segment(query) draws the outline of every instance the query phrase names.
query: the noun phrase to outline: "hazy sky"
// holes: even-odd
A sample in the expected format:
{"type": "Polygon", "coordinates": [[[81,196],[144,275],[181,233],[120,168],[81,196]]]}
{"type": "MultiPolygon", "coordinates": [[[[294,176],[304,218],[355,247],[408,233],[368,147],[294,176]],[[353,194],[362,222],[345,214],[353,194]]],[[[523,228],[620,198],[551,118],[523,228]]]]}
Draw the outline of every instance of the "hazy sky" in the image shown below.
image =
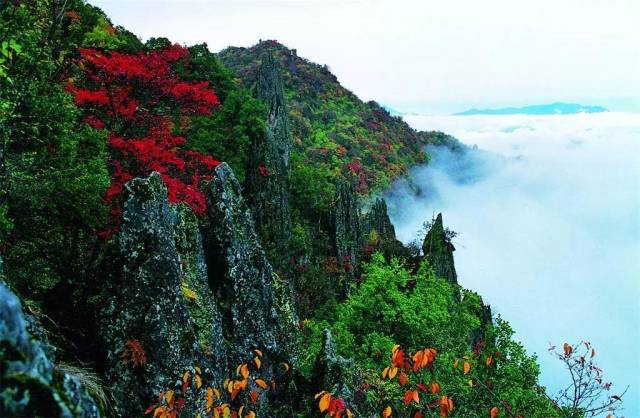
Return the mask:
{"type": "Polygon", "coordinates": [[[640,34],[638,27],[640,0],[451,0],[447,1],[405,0],[89,0],[109,13],[115,23],[126,27],[145,39],[151,36],[165,36],[175,41],[189,44],[206,41],[214,52],[230,45],[249,46],[261,39],[276,39],[292,48],[297,48],[300,55],[330,67],[342,83],[364,99],[373,99],[401,110],[435,113],[462,110],[471,106],[493,106],[531,104],[560,100],[605,105],[617,110],[640,110],[640,34]]]}

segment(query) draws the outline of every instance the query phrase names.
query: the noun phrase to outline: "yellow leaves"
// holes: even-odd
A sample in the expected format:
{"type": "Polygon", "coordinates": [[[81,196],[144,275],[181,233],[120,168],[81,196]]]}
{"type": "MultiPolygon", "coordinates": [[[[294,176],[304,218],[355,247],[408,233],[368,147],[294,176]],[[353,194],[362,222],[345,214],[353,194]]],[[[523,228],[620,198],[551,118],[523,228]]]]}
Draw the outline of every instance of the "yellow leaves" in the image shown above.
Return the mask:
{"type": "Polygon", "coordinates": [[[249,411],[246,416],[245,418],[256,418],[256,413],[253,411],[249,411]]]}
{"type": "Polygon", "coordinates": [[[324,412],[328,410],[331,400],[331,396],[329,393],[325,393],[320,397],[319,404],[319,408],[320,412],[324,412]]]}
{"type": "Polygon", "coordinates": [[[289,364],[285,362],[281,363],[281,365],[284,369],[286,373],[290,368],[289,364]]]}
{"type": "Polygon", "coordinates": [[[383,370],[381,375],[382,379],[386,379],[389,371],[389,367],[385,367],[383,370]]]}
{"type": "Polygon", "coordinates": [[[500,409],[494,406],[490,410],[490,418],[496,418],[498,414],[499,410],[500,409]]]}
{"type": "Polygon", "coordinates": [[[394,379],[398,372],[398,368],[394,366],[395,367],[391,367],[389,371],[389,378],[390,380],[394,379]]]}
{"type": "Polygon", "coordinates": [[[196,374],[194,378],[194,379],[196,386],[197,389],[201,388],[202,384],[202,379],[200,375],[198,374],[196,374]]]}
{"type": "Polygon", "coordinates": [[[468,381],[468,385],[471,387],[473,387],[474,384],[472,379],[469,379],[468,381]]]}
{"type": "Polygon", "coordinates": [[[262,357],[263,357],[263,353],[262,351],[258,349],[254,349],[253,351],[257,356],[262,357]]]}
{"type": "Polygon", "coordinates": [[[347,418],[352,418],[353,416],[353,414],[351,410],[350,409],[346,409],[346,412],[347,418]]]}
{"type": "Polygon", "coordinates": [[[182,380],[184,384],[185,382],[185,385],[188,381],[190,376],[190,372],[191,371],[187,370],[183,373],[182,380]]]}
{"type": "Polygon", "coordinates": [[[456,359],[454,363],[454,368],[457,369],[459,365],[459,359],[456,359]]]}
{"type": "Polygon", "coordinates": [[[262,379],[256,379],[255,382],[259,387],[265,390],[268,389],[268,384],[262,379]]]}
{"type": "Polygon", "coordinates": [[[388,406],[383,410],[382,414],[382,418],[388,418],[392,416],[392,410],[390,406],[388,406]]]}
{"type": "Polygon", "coordinates": [[[465,361],[463,367],[463,374],[465,374],[465,375],[469,373],[471,369],[471,365],[470,363],[465,361]]]}
{"type": "Polygon", "coordinates": [[[260,368],[262,363],[261,362],[260,358],[256,356],[253,361],[254,361],[255,364],[258,369],[260,368]]]}
{"type": "Polygon", "coordinates": [[[183,295],[188,299],[192,301],[197,299],[198,297],[197,293],[190,289],[186,283],[182,281],[181,287],[183,295]]]}

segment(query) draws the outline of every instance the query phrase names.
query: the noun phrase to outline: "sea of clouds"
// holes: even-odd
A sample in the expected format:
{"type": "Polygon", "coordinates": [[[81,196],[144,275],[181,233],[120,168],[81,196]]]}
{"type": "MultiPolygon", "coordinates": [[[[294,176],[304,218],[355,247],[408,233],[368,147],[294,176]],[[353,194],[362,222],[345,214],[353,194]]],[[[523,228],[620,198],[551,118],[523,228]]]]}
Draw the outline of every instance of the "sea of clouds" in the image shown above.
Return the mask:
{"type": "Polygon", "coordinates": [[[614,381],[613,393],[632,385],[626,396],[624,416],[640,416],[640,229],[640,114],[606,113],[546,116],[406,116],[406,121],[419,130],[442,130],[479,149],[461,157],[444,150],[430,150],[433,158],[431,164],[412,170],[411,180],[423,190],[417,197],[405,181],[399,182],[387,196],[392,218],[400,239],[407,242],[412,240],[424,221],[441,211],[446,225],[460,234],[454,239],[456,265],[461,285],[480,293],[496,314],[500,314],[512,324],[518,338],[529,351],[537,353],[542,367],[542,380],[552,391],[567,383],[567,372],[547,352],[548,345],[589,340],[597,347],[599,362],[605,371],[605,378],[614,381]]]}

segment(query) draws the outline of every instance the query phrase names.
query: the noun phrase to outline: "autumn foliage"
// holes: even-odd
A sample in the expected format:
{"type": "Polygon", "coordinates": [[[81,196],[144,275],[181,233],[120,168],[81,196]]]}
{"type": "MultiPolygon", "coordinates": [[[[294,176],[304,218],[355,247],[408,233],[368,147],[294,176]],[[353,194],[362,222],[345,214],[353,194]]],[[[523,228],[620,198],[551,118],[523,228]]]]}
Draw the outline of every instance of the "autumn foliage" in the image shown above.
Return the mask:
{"type": "Polygon", "coordinates": [[[66,88],[74,95],[75,103],[86,112],[85,122],[95,128],[108,130],[108,145],[111,150],[111,184],[106,192],[105,201],[110,208],[110,225],[99,234],[106,238],[118,230],[122,201],[121,197],[126,182],[135,177],[147,175],[154,171],[160,174],[167,188],[169,201],[173,203],[183,202],[189,205],[196,214],[203,214],[206,208],[205,198],[201,190],[202,182],[211,178],[214,168],[220,163],[210,156],[182,149],[186,141],[183,136],[176,135],[175,131],[188,125],[190,116],[210,114],[220,103],[216,94],[206,81],[194,82],[182,80],[177,74],[177,69],[189,66],[189,51],[178,44],[144,53],[128,54],[117,52],[103,52],[93,49],[81,49],[79,65],[85,75],[80,83],[70,80],[66,88]]]}

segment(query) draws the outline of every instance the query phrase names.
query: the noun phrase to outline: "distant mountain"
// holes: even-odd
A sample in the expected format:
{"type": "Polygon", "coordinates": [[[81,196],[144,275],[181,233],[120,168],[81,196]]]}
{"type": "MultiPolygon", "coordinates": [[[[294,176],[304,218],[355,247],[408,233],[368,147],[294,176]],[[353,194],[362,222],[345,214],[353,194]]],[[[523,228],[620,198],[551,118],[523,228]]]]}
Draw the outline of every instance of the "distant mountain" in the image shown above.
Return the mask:
{"type": "Polygon", "coordinates": [[[578,104],[557,102],[557,103],[519,107],[512,107],[493,109],[471,109],[458,113],[453,114],[466,116],[471,115],[512,115],[516,114],[539,115],[571,114],[582,113],[595,113],[609,111],[605,108],[600,106],[586,106],[578,104]]]}

